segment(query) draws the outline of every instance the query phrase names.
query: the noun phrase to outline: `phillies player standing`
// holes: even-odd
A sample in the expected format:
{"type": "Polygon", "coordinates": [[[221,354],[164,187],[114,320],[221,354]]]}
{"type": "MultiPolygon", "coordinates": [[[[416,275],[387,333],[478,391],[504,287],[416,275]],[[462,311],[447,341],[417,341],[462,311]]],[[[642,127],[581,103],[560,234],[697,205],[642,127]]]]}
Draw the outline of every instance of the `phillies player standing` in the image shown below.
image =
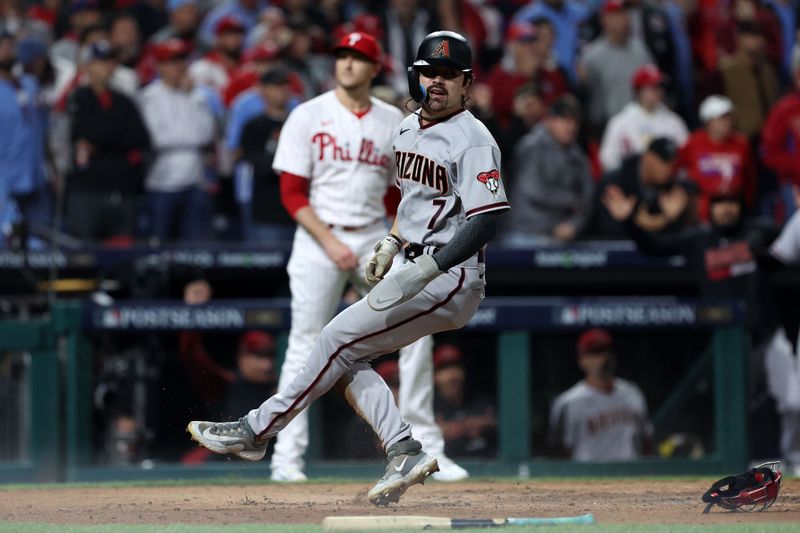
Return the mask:
{"type": "Polygon", "coordinates": [[[384,475],[366,495],[376,506],[396,502],[409,487],[421,483],[439,468],[436,458],[422,450],[422,444],[412,436],[411,426],[401,416],[389,388],[368,362],[433,333],[462,327],[471,319],[483,296],[485,284],[484,248],[495,233],[499,216],[509,209],[499,171],[501,164],[499,147],[484,125],[463,107],[472,80],[471,51],[466,39],[456,33],[443,31],[429,34],[420,45],[415,62],[409,70],[409,88],[412,98],[422,105],[420,111],[403,119],[393,138],[397,169],[397,181],[402,196],[391,232],[376,247],[376,252],[366,266],[366,280],[375,284],[368,296],[344,310],[322,330],[299,374],[277,394],[235,422],[191,421],[187,429],[198,443],[217,453],[231,453],[248,460],[258,460],[265,456],[268,439],[276,435],[314,400],[338,384],[355,410],[368,421],[383,443],[389,461],[384,475]],[[385,276],[401,249],[406,260],[385,276]]]}
{"type": "MultiPolygon", "coordinates": [[[[380,71],[381,50],[377,42],[370,34],[355,32],[344,36],[334,50],[336,88],[299,106],[289,115],[280,136],[272,168],[281,174],[282,203],[299,224],[288,266],[292,296],[292,324],[285,361],[281,370],[279,390],[283,390],[301,370],[317,336],[336,311],[346,284],[350,282],[363,294],[368,290],[363,277],[363,266],[372,255],[374,244],[386,234],[384,199],[387,189],[395,185],[391,174],[394,164],[391,148],[392,134],[402,119],[401,111],[369,96],[371,81],[380,71]]],[[[445,481],[467,478],[467,472],[445,457],[443,438],[433,415],[432,339],[426,338],[400,352],[401,381],[400,406],[404,418],[418,427],[420,438],[439,459],[445,481]]],[[[272,480],[290,482],[305,480],[303,457],[308,444],[308,415],[302,412],[278,438],[272,460],[272,480]]]]}

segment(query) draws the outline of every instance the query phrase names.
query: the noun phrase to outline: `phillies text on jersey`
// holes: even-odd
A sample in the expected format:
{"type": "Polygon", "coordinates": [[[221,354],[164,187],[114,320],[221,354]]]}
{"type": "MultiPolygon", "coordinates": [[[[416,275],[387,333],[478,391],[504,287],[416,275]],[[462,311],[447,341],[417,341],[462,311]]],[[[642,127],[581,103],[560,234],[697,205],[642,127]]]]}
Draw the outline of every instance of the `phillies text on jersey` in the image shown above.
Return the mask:
{"type": "Polygon", "coordinates": [[[392,135],[395,127],[402,119],[402,114],[397,108],[371,97],[371,108],[367,113],[359,117],[341,104],[332,90],[300,105],[291,112],[282,130],[273,165],[276,172],[287,172],[310,179],[309,201],[317,216],[325,223],[346,226],[364,226],[379,220],[386,216],[382,200],[393,174],[392,135]]]}

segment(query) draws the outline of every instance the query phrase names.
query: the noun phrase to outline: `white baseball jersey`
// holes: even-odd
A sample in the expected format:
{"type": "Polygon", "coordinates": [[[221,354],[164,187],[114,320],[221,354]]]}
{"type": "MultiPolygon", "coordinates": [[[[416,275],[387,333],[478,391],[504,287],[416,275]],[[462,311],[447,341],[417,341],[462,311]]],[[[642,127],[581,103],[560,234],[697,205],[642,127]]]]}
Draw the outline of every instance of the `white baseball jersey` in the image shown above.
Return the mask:
{"type": "Polygon", "coordinates": [[[572,452],[572,459],[580,461],[606,461],[635,459],[640,455],[643,438],[652,434],[652,428],[648,420],[646,403],[643,394],[637,385],[622,379],[616,378],[611,392],[601,391],[582,380],[556,398],[551,411],[550,420],[550,429],[556,439],[572,452]]]}
{"type": "Polygon", "coordinates": [[[300,105],[290,113],[281,132],[273,164],[276,173],[286,172],[310,179],[309,203],[321,221],[329,224],[362,227],[385,217],[385,209],[382,201],[393,174],[394,158],[392,151],[392,135],[402,119],[402,113],[397,109],[375,98],[371,98],[371,109],[360,118],[341,104],[332,90],[300,105]]]}
{"type": "Polygon", "coordinates": [[[786,224],[778,237],[773,243],[771,247],[771,253],[780,260],[787,264],[796,264],[800,263],[800,211],[797,211],[786,224]]]}
{"type": "Polygon", "coordinates": [[[509,205],[500,176],[500,150],[487,128],[468,111],[463,110],[445,119],[421,127],[417,113],[407,116],[396,131],[394,146],[397,171],[397,183],[402,193],[402,199],[398,208],[399,232],[401,237],[410,242],[434,246],[444,246],[453,238],[458,228],[471,216],[492,211],[509,209],[509,205]]]}

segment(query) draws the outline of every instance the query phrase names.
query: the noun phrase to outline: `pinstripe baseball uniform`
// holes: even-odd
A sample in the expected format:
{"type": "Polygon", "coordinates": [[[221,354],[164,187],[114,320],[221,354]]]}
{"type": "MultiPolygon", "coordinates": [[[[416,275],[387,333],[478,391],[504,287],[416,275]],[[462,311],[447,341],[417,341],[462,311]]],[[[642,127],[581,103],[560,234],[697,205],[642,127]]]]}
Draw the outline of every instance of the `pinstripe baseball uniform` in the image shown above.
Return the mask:
{"type": "MultiPolygon", "coordinates": [[[[339,102],[333,90],[300,105],[291,113],[282,129],[273,165],[277,172],[286,172],[309,178],[309,203],[321,221],[329,225],[335,236],[359,258],[359,269],[347,272],[339,270],[320,245],[302,226],[297,229],[287,270],[290,278],[292,324],[285,360],[280,373],[279,390],[285,389],[302,369],[322,328],[330,321],[340,303],[345,286],[349,282],[363,295],[369,290],[364,280],[364,266],[372,255],[375,242],[383,238],[387,231],[383,198],[387,188],[393,185],[394,163],[392,136],[403,116],[398,109],[372,97],[370,111],[358,117],[339,102]]],[[[420,428],[420,439],[436,456],[444,451],[443,437],[434,419],[432,401],[433,390],[432,339],[424,338],[402,350],[400,356],[400,406],[405,418],[420,428]]],[[[277,439],[271,463],[274,479],[285,481],[282,472],[302,471],[309,438],[307,413],[301,413],[277,439]]]]}
{"type": "MultiPolygon", "coordinates": [[[[364,298],[335,317],[322,331],[301,371],[274,396],[247,414],[247,421],[259,437],[273,437],[312,401],[343,380],[349,402],[371,424],[386,448],[411,435],[411,426],[401,418],[388,387],[369,365],[369,361],[436,332],[460,328],[468,322],[479,305],[485,286],[482,251],[432,280],[420,293],[403,303],[384,311],[374,311],[364,298]]],[[[407,249],[430,254],[438,247],[446,245],[462,223],[475,214],[509,209],[500,175],[500,152],[496,143],[484,126],[467,111],[463,110],[421,128],[417,114],[405,118],[396,131],[393,142],[398,184],[402,193],[398,214],[400,236],[413,244],[407,249]]]]}

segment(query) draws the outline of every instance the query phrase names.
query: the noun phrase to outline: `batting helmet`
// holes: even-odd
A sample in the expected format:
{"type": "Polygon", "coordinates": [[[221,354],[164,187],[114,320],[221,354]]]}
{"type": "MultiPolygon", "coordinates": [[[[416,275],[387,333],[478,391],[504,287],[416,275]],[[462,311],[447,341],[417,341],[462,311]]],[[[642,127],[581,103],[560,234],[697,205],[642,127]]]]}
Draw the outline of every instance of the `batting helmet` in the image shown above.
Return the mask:
{"type": "Polygon", "coordinates": [[[727,510],[744,512],[763,511],[772,505],[777,498],[782,480],[782,474],[779,469],[780,461],[774,461],[759,465],[739,475],[726,477],[716,482],[702,497],[702,501],[707,504],[703,514],[707,514],[715,504],[727,510]]]}
{"type": "Polygon", "coordinates": [[[408,69],[409,95],[418,103],[424,102],[426,91],[420,84],[418,66],[439,65],[455,68],[471,76],[472,68],[472,53],[468,41],[461,35],[455,32],[447,31],[437,31],[426,36],[420,44],[414,63],[408,69]]]}

